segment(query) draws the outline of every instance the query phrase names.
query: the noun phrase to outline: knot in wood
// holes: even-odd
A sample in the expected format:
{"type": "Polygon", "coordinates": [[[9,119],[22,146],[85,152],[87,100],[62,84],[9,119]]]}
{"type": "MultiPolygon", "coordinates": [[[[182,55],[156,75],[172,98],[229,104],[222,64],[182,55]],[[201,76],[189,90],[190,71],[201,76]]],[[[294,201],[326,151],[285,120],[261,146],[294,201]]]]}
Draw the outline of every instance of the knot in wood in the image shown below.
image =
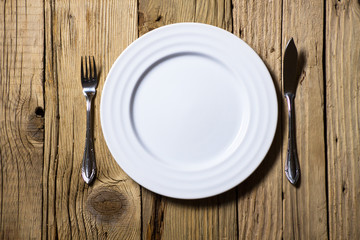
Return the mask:
{"type": "Polygon", "coordinates": [[[94,190],[89,196],[87,203],[89,210],[98,220],[106,222],[111,222],[118,221],[123,213],[126,212],[127,206],[128,206],[126,197],[118,191],[110,189],[103,189],[99,190],[94,190]]]}
{"type": "Polygon", "coordinates": [[[28,118],[25,127],[26,125],[27,140],[31,142],[34,146],[34,144],[43,143],[44,139],[44,127],[45,123],[44,116],[44,111],[42,107],[37,107],[34,112],[29,112],[28,118]]]}

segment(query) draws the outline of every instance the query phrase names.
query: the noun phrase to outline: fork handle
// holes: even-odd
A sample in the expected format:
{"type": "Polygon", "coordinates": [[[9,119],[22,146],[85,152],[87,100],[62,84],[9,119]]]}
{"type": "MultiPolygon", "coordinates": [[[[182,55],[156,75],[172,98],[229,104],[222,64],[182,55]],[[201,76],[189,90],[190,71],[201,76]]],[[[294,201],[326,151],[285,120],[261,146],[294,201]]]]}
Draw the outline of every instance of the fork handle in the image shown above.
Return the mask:
{"type": "Polygon", "coordinates": [[[86,97],[87,107],[87,113],[86,134],[85,147],[82,165],[82,176],[84,180],[87,184],[89,184],[94,180],[96,173],[96,165],[94,149],[92,122],[92,107],[91,109],[92,101],[92,96],[88,96],[86,97]]]}
{"type": "Polygon", "coordinates": [[[285,166],[285,173],[289,181],[294,185],[296,184],[299,178],[300,174],[300,169],[299,165],[296,145],[295,134],[295,129],[294,108],[294,94],[290,93],[286,93],[285,96],[287,101],[288,109],[289,128],[288,131],[288,143],[287,156],[285,166]]]}

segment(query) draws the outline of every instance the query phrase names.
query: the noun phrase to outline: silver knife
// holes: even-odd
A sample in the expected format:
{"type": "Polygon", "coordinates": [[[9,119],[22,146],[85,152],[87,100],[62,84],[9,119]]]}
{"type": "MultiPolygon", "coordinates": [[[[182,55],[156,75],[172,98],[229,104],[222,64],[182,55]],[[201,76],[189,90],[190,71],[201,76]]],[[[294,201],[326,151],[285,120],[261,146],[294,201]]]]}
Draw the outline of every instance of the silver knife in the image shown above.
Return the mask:
{"type": "Polygon", "coordinates": [[[299,178],[300,174],[300,169],[298,160],[296,144],[295,137],[294,100],[298,81],[297,80],[296,72],[297,66],[297,61],[298,55],[297,50],[293,38],[291,38],[287,44],[285,51],[283,63],[283,83],[284,95],[286,99],[288,108],[289,129],[288,130],[288,142],[287,157],[285,165],[285,173],[289,181],[294,185],[296,184],[299,178]]]}

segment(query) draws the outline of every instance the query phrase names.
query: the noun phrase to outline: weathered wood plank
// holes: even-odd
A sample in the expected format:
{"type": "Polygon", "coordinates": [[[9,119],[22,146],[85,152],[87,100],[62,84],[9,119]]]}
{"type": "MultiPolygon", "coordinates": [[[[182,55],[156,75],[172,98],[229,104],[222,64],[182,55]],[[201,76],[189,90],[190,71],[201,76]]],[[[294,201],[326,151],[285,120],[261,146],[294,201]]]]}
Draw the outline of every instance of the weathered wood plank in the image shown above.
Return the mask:
{"type": "Polygon", "coordinates": [[[143,239],[237,239],[236,201],[236,193],[235,189],[229,191],[221,195],[206,199],[194,200],[186,200],[172,199],[165,197],[159,196],[145,189],[142,189],[143,215],[143,239]]]}
{"type": "MultiPolygon", "coordinates": [[[[283,3],[283,33],[282,40],[283,52],[289,39],[293,36],[299,53],[299,76],[299,82],[296,94],[295,102],[296,120],[296,134],[298,154],[301,171],[300,181],[297,187],[292,186],[284,176],[283,180],[284,201],[283,210],[283,221],[284,239],[327,239],[327,211],[326,188],[326,168],[324,134],[324,115],[323,60],[323,31],[324,1],[305,1],[307,0],[293,1],[285,0],[283,3]]],[[[287,126],[286,104],[284,104],[283,112],[284,120],[284,128],[283,165],[286,159],[287,133],[287,126]]]]}
{"type": "MultiPolygon", "coordinates": [[[[282,177],[281,152],[282,136],[280,131],[282,122],[279,116],[277,131],[273,143],[266,157],[263,162],[253,175],[238,187],[238,193],[239,239],[262,239],[266,238],[273,239],[280,239],[282,236],[282,177]]],[[[281,11],[282,1],[250,1],[234,0],[234,33],[248,43],[260,56],[267,66],[272,76],[276,88],[280,93],[281,79],[281,11]]],[[[280,108],[282,99],[279,93],[279,110],[280,108]]]]}
{"type": "Polygon", "coordinates": [[[42,11],[34,15],[28,15],[33,9],[35,5],[42,7],[43,1],[1,1],[0,6],[1,21],[0,28],[0,106],[0,214],[0,239],[41,239],[42,211],[42,178],[44,127],[43,71],[43,34],[44,24],[42,11]],[[39,46],[38,52],[34,53],[25,52],[25,49],[33,45],[39,46]],[[31,31],[24,27],[33,23],[38,23],[32,26],[31,31]]]}
{"type": "MultiPolygon", "coordinates": [[[[236,194],[234,190],[219,196],[208,199],[192,201],[184,201],[171,199],[154,194],[145,189],[142,189],[142,205],[143,239],[237,239],[236,202],[236,194]]],[[[232,31],[232,23],[231,0],[223,1],[213,0],[209,1],[201,0],[188,0],[184,1],[176,0],[171,1],[149,0],[139,0],[139,36],[151,30],[164,25],[179,22],[201,22],[211,24],[232,31]]]]}
{"type": "Polygon", "coordinates": [[[44,41],[45,47],[45,64],[44,89],[46,93],[44,97],[45,99],[45,129],[44,155],[43,178],[43,212],[42,235],[44,238],[53,239],[57,236],[56,216],[55,212],[56,192],[56,187],[55,183],[57,171],[58,148],[59,122],[58,97],[57,90],[58,86],[54,68],[55,67],[52,43],[52,25],[53,27],[52,17],[54,9],[53,2],[49,1],[44,1],[45,37],[44,41]]]}
{"type": "Polygon", "coordinates": [[[232,30],[232,16],[231,1],[227,0],[223,1],[215,0],[206,1],[186,0],[182,1],[178,0],[165,1],[155,0],[139,0],[139,34],[140,36],[149,31],[164,25],[180,22],[200,22],[209,24],[223,28],[231,32],[232,30]]]}
{"type": "Polygon", "coordinates": [[[45,129],[46,133],[45,150],[44,184],[45,190],[43,196],[46,207],[44,211],[43,235],[51,238],[68,239],[72,237],[76,239],[97,238],[124,239],[140,239],[141,219],[140,188],[130,179],[122,171],[110,155],[102,135],[99,116],[99,110],[101,93],[106,76],[111,66],[123,49],[137,37],[137,4],[135,0],[121,1],[70,1],[46,1],[45,8],[46,27],[45,31],[46,43],[46,76],[45,95],[47,107],[45,129]],[[94,100],[95,152],[97,160],[98,173],[94,184],[90,187],[85,184],[81,176],[81,165],[85,140],[86,107],[80,80],[80,57],[86,55],[95,56],[99,77],[99,83],[97,95],[94,100]]]}
{"type": "Polygon", "coordinates": [[[331,239],[360,239],[360,177],[359,173],[360,165],[360,57],[360,1],[335,1],[331,0],[326,2],[326,94],[327,132],[328,180],[329,185],[328,189],[329,203],[329,230],[331,239]]]}

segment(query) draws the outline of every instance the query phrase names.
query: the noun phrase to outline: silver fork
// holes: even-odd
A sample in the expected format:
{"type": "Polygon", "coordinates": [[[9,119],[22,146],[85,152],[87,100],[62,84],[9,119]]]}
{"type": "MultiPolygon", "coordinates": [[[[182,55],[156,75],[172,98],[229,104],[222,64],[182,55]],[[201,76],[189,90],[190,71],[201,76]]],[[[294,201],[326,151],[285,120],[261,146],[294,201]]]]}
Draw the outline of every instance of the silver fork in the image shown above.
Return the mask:
{"type": "Polygon", "coordinates": [[[96,89],[98,82],[94,57],[93,56],[91,61],[90,57],[85,57],[85,62],[82,57],[81,57],[81,81],[84,94],[86,98],[87,108],[87,115],[86,134],[85,147],[82,165],[82,176],[85,182],[89,184],[94,180],[96,173],[96,164],[94,150],[93,134],[92,111],[91,104],[92,106],[92,100],[96,93],[96,89]],[[85,73],[84,70],[84,65],[85,67],[85,73]]]}

